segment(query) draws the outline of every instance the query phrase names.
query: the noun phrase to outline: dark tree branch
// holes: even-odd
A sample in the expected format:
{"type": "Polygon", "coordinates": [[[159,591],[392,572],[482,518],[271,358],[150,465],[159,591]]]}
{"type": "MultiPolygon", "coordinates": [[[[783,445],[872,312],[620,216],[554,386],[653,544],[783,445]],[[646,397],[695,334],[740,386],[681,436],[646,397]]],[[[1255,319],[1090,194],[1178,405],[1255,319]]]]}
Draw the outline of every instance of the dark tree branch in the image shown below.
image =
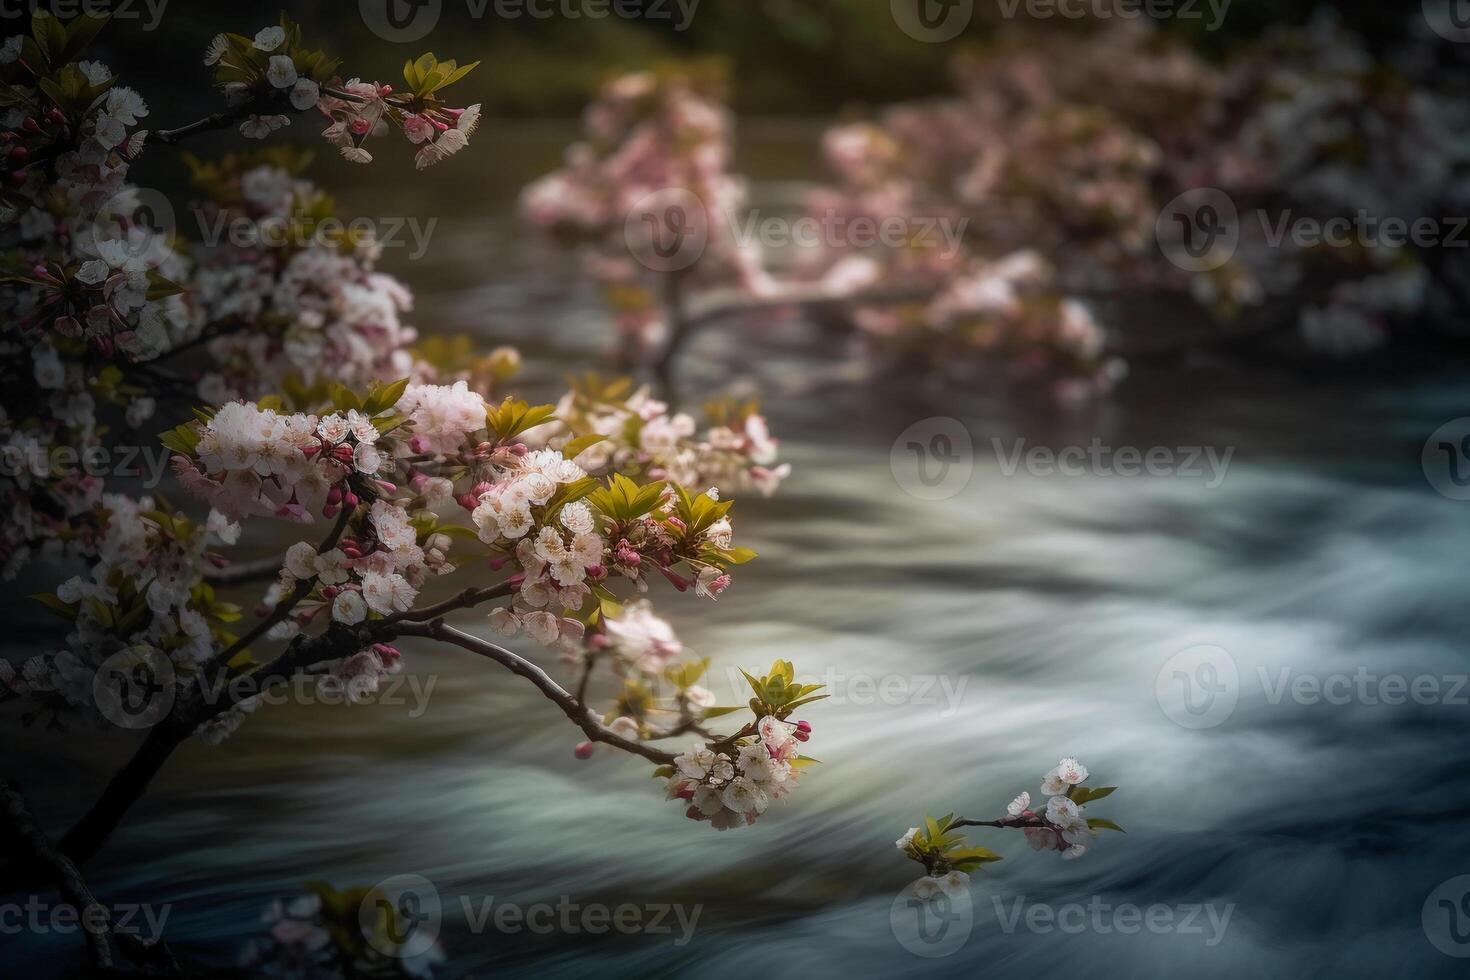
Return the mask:
{"type": "Polygon", "coordinates": [[[675,755],[617,735],[605,728],[593,713],[534,663],[498,645],[445,625],[441,619],[425,624],[400,624],[397,631],[400,635],[425,637],[451,643],[468,651],[492,660],[530,681],[593,741],[610,745],[660,764],[672,764],[675,755]]]}

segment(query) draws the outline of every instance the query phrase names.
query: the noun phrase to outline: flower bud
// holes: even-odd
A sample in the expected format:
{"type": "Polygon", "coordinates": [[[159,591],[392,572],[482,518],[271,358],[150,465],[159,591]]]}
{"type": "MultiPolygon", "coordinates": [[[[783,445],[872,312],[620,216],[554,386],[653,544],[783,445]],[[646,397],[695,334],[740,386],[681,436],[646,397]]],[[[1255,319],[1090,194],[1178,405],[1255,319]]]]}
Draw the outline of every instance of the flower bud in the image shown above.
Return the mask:
{"type": "Polygon", "coordinates": [[[809,733],[812,731],[812,727],[810,723],[804,720],[800,720],[795,723],[798,730],[805,733],[809,733]]]}
{"type": "Polygon", "coordinates": [[[574,755],[577,759],[584,760],[591,758],[594,750],[594,744],[590,741],[584,741],[577,744],[574,749],[574,755]]]}

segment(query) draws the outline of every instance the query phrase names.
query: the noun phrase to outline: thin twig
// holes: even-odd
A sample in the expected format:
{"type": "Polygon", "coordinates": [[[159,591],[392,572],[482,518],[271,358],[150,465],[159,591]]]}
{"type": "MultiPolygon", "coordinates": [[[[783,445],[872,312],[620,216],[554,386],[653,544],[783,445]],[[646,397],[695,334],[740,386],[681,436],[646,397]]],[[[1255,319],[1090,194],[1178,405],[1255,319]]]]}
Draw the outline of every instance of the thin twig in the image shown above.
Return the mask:
{"type": "Polygon", "coordinates": [[[529,680],[593,741],[610,745],[660,764],[673,764],[674,755],[617,735],[605,728],[593,713],[534,663],[503,647],[448,626],[441,619],[425,624],[401,623],[396,631],[401,635],[431,638],[454,644],[468,651],[495,661],[515,673],[529,680]]]}

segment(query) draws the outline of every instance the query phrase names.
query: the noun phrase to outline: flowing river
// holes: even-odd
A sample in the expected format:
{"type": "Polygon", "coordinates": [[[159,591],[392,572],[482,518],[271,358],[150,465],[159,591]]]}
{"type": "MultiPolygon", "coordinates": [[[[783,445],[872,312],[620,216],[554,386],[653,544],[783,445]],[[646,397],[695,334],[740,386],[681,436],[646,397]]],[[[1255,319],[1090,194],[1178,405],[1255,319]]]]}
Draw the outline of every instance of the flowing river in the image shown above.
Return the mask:
{"type": "MultiPolygon", "coordinates": [[[[808,709],[818,766],[755,826],[723,834],[684,818],[639,760],[607,752],[574,761],[575,731],[529,684],[469,655],[413,647],[398,703],[352,708],[286,705],[262,709],[223,747],[185,746],[88,872],[102,900],[167,906],[167,937],[181,951],[228,967],[269,901],[316,879],[351,886],[409,874],[429,879],[440,898],[446,976],[779,977],[1039,976],[1051,971],[1134,978],[1463,976],[1470,936],[1470,868],[1465,556],[1470,547],[1470,504],[1434,492],[1419,454],[1434,429],[1466,411],[1463,364],[1326,379],[1279,367],[1139,368],[1110,401],[1081,409],[1025,408],[987,391],[942,390],[917,378],[798,388],[840,354],[814,328],[789,320],[699,337],[685,360],[689,391],[708,381],[768,391],[763,404],[794,473],[775,499],[741,498],[735,509],[738,540],[761,551],[718,604],[669,594],[661,604],[690,648],[713,659],[708,683],[726,704],[744,701],[738,668],[786,658],[835,696],[808,709]],[[892,844],[926,813],[992,818],[1064,755],[1077,755],[1115,795],[1090,809],[1121,824],[1079,862],[1031,851],[1018,831],[973,829],[971,839],[1002,854],[925,934],[901,892],[919,872],[892,844]],[[496,927],[492,910],[505,906],[635,905],[640,929],[496,927]],[[964,486],[945,500],[911,492],[917,459],[900,433],[930,419],[914,442],[943,431],[974,446],[950,475],[964,486]],[[1052,450],[1165,449],[1172,473],[1128,477],[1101,465],[1080,476],[1047,470],[1052,450]]],[[[464,185],[408,180],[344,193],[345,206],[440,218],[423,259],[391,251],[385,263],[419,293],[414,323],[520,345],[530,388],[551,398],[565,362],[589,368],[610,327],[571,261],[547,263],[511,220],[515,187],[554,163],[564,132],[490,130],[480,148],[502,141],[464,185]]],[[[52,826],[73,817],[129,748],[124,738],[17,731],[6,710],[6,758],[52,826]]],[[[0,938],[7,975],[47,975],[81,959],[77,937],[32,932],[0,938]]],[[[815,160],[810,136],[774,128],[741,146],[757,178],[815,160]]],[[[41,634],[16,631],[5,652],[21,656],[41,634]]]]}

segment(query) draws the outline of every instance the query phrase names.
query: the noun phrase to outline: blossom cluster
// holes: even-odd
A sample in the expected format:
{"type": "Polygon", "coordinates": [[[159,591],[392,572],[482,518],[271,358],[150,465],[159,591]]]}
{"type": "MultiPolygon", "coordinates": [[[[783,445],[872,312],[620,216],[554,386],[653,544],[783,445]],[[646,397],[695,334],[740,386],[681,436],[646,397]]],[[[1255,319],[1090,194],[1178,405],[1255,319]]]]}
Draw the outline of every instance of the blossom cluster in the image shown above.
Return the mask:
{"type": "Polygon", "coordinates": [[[237,229],[231,238],[196,249],[197,269],[190,283],[191,308],[198,329],[210,329],[209,353],[213,362],[197,383],[198,395],[213,403],[265,394],[289,376],[311,386],[326,377],[350,386],[414,373],[415,363],[408,349],[418,336],[400,317],[412,307],[412,294],[400,281],[374,269],[381,247],[368,232],[348,232],[332,218],[332,200],[299,173],[305,163],[291,154],[279,153],[263,159],[258,155],[228,158],[218,163],[194,163],[195,183],[209,195],[199,210],[205,226],[237,229]]]}
{"type": "Polygon", "coordinates": [[[729,737],[710,737],[676,756],[671,765],[661,767],[656,774],[666,778],[667,798],[686,802],[686,817],[710,823],[717,831],[751,824],[775,802],[791,794],[803,769],[816,761],[800,754],[801,746],[811,738],[812,726],[804,720],[787,720],[797,708],[826,697],[817,693],[822,686],[796,683],[792,663],[778,660],[767,674],[759,678],[745,674],[755,696],[748,705],[756,718],[729,737]]]}
{"type": "Polygon", "coordinates": [[[290,116],[278,110],[316,111],[329,122],[322,134],[349,162],[368,163],[374,158],[364,145],[368,138],[386,134],[394,126],[418,149],[414,159],[419,170],[438,163],[464,148],[478,123],[480,107],[455,108],[441,101],[440,91],[472,72],[479,62],[461,66],[452,60],[440,62],[431,52],[407,63],[404,69],[404,92],[396,92],[393,85],[334,75],[341,61],[302,46],[300,28],[283,15],[279,25],[263,28],[252,37],[228,33],[215,35],[204,54],[204,65],[214,67],[216,81],[231,107],[246,117],[238,129],[247,138],[261,139],[290,124],[290,116]]]}
{"type": "Polygon", "coordinates": [[[1048,799],[1044,806],[1034,804],[1030,792],[1022,792],[1006,806],[1006,816],[994,821],[957,820],[954,814],[926,819],[923,826],[910,828],[894,844],[904,855],[924,865],[928,876],[941,879],[940,887],[962,887],[968,883],[968,873],[1002,857],[984,847],[971,847],[958,830],[969,825],[1021,829],[1033,850],[1057,850],[1065,861],[1085,855],[1102,829],[1121,831],[1117,824],[1105,818],[1088,816],[1086,803],[1111,796],[1116,787],[1087,788],[1082,785],[1090,773],[1076,758],[1066,757],[1043,777],[1039,792],[1048,799]]]}
{"type": "Polygon", "coordinates": [[[701,285],[734,285],[756,293],[771,287],[758,252],[737,240],[730,217],[742,207],[746,194],[744,181],[728,172],[731,149],[730,113],[718,102],[720,82],[697,70],[633,73],[611,81],[585,113],[585,138],[568,148],[564,166],[525,188],[520,207],[528,223],[557,239],[580,246],[586,272],[603,286],[627,354],[639,359],[663,340],[669,327],[663,296],[670,275],[701,285]],[[663,245],[675,233],[681,241],[699,241],[704,249],[691,266],[665,271],[650,268],[635,258],[663,245]],[[679,216],[679,228],[666,227],[669,213],[679,216]]]}
{"type": "Polygon", "coordinates": [[[635,387],[629,378],[604,379],[594,375],[574,380],[571,389],[557,405],[558,424],[545,428],[547,445],[563,451],[576,450],[572,458],[589,473],[603,474],[614,470],[691,487],[715,487],[728,494],[755,491],[770,497],[790,472],[789,464],[778,463],[779,446],[755,403],[710,402],[704,411],[710,425],[701,432],[697,420],[689,413],[671,412],[667,403],[653,397],[647,386],[635,387]]]}
{"type": "Polygon", "coordinates": [[[376,889],[358,886],[339,889],[323,882],[312,882],[305,893],[286,901],[275,899],[261,913],[260,920],[268,935],[248,942],[240,951],[237,966],[253,975],[295,977],[339,974],[345,970],[349,975],[426,980],[446,958],[438,938],[427,941],[409,925],[396,920],[395,903],[376,889]]]}
{"type": "MultiPolygon", "coordinates": [[[[1356,214],[1441,220],[1466,152],[1457,134],[1470,114],[1470,102],[1434,76],[1430,32],[1379,55],[1324,14],[1303,28],[1275,29],[1218,66],[1141,21],[1108,21],[1081,32],[1022,33],[955,61],[956,97],[891,108],[873,123],[847,123],[829,132],[825,148],[838,183],[814,194],[811,206],[857,213],[965,218],[969,245],[990,256],[1034,248],[1054,265],[1062,292],[1178,292],[1191,296],[1223,321],[1245,316],[1281,319],[1310,347],[1333,354],[1358,353],[1383,343],[1393,326],[1408,327],[1428,314],[1443,316],[1454,294],[1452,263],[1437,269],[1403,240],[1327,248],[1271,235],[1245,216],[1265,212],[1320,221],[1356,214]],[[1155,243],[1155,226],[1167,202],[1204,187],[1224,191],[1241,217],[1234,255],[1187,270],[1155,243]]],[[[943,263],[904,251],[888,259],[881,276],[859,274],[839,249],[807,271],[835,283],[940,284],[970,276],[967,262],[943,263]]],[[[935,325],[930,310],[917,307],[859,321],[923,343],[935,325]]],[[[1102,391],[1117,372],[1105,361],[1095,361],[1102,391]]],[[[1051,304],[1054,317],[1077,308],[1066,301],[1051,304]]]]}
{"type": "Polygon", "coordinates": [[[159,684],[181,687],[198,675],[229,637],[228,626],[244,616],[239,606],[219,599],[201,575],[212,548],[235,543],[241,527],[213,511],[203,523],[164,509],[153,499],[106,494],[100,504],[104,513],[96,560],[87,575],[70,578],[40,600],[72,625],[61,650],[29,658],[15,673],[8,663],[0,662],[0,698],[7,692],[34,700],[36,711],[50,715],[53,723],[61,712],[96,724],[117,718],[108,712],[107,690],[114,701],[127,696],[127,687],[111,683],[116,675],[142,671],[159,684]]]}
{"type": "MultiPolygon", "coordinates": [[[[45,464],[59,452],[81,457],[106,451],[119,432],[144,426],[164,402],[203,400],[209,404],[322,385],[321,365],[332,364],[337,380],[353,385],[412,374],[414,331],[399,320],[412,301],[402,284],[373,270],[378,246],[365,236],[285,235],[283,244],[264,236],[253,242],[215,241],[193,251],[178,245],[168,203],[127,181],[131,163],[144,149],[174,142],[200,126],[150,133],[151,107],[101,62],[85,59],[84,50],[108,18],[83,14],[68,23],[38,9],[27,33],[0,43],[0,151],[7,169],[0,193],[0,275],[9,287],[1,292],[0,445],[22,465],[0,476],[0,503],[15,517],[0,530],[0,572],[11,578],[37,555],[94,557],[105,514],[101,476],[45,464]],[[176,355],[201,346],[211,362],[192,374],[179,371],[176,355]]],[[[267,108],[311,109],[330,97],[357,98],[335,87],[335,61],[301,46],[299,29],[285,20],[250,37],[228,34],[215,38],[207,57],[236,114],[256,136],[280,122],[267,108]]],[[[196,179],[210,194],[202,210],[215,226],[241,218],[257,229],[275,224],[309,232],[330,214],[330,200],[301,178],[289,154],[261,155],[195,167],[196,179]]],[[[402,124],[425,164],[463,145],[479,111],[445,107],[437,93],[471,69],[425,56],[406,68],[408,91],[385,98],[383,117],[402,124]]]]}
{"type": "Polygon", "coordinates": [[[51,471],[42,464],[56,451],[95,452],[102,446],[102,411],[122,409],[127,426],[141,426],[155,411],[154,387],[112,365],[99,370],[94,364],[131,365],[150,360],[191,335],[193,329],[177,282],[187,273],[187,263],[163,233],[136,218],[146,202],[126,180],[131,161],[142,148],[146,134],[136,127],[151,111],[138,93],[120,84],[104,63],[78,59],[106,18],[83,16],[65,26],[45,11],[36,12],[29,35],[11,37],[0,46],[0,78],[7,95],[0,107],[0,152],[7,168],[0,196],[0,276],[8,285],[0,294],[0,390],[0,444],[25,465],[0,477],[0,502],[13,517],[0,532],[0,569],[10,578],[41,549],[54,554],[93,554],[103,486],[95,475],[51,471]]]}

